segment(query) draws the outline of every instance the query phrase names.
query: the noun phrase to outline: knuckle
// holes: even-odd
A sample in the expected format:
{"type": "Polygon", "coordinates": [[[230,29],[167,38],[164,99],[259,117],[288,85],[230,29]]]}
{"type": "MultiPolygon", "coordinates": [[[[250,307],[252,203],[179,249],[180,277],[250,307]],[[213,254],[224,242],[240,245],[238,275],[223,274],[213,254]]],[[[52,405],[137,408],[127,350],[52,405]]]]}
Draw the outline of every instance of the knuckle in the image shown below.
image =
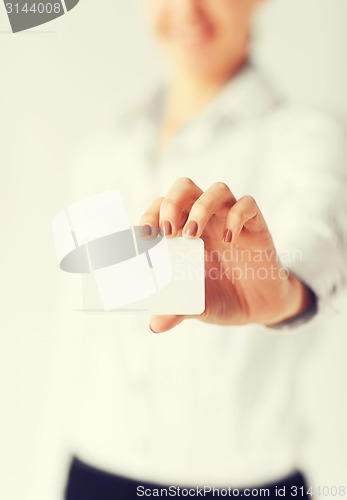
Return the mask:
{"type": "Polygon", "coordinates": [[[201,201],[197,201],[194,205],[193,209],[196,214],[201,217],[204,217],[208,215],[208,207],[206,203],[202,203],[201,201]]]}
{"type": "Polygon", "coordinates": [[[177,204],[173,199],[169,198],[164,198],[161,205],[161,211],[172,212],[173,212],[176,210],[177,204]]]}
{"type": "Polygon", "coordinates": [[[252,206],[257,206],[257,204],[253,196],[249,195],[245,195],[243,198],[244,200],[252,206]]]}
{"type": "Polygon", "coordinates": [[[194,183],[190,178],[186,177],[181,177],[177,179],[176,183],[188,186],[190,186],[194,185],[194,183]]]}
{"type": "Polygon", "coordinates": [[[236,211],[232,211],[230,214],[230,218],[231,217],[235,224],[239,225],[243,225],[245,219],[244,215],[240,212],[236,211]]]}
{"type": "Polygon", "coordinates": [[[217,182],[214,184],[215,188],[216,188],[223,193],[229,193],[230,191],[230,190],[229,186],[225,183],[220,181],[221,182],[217,182]]]}

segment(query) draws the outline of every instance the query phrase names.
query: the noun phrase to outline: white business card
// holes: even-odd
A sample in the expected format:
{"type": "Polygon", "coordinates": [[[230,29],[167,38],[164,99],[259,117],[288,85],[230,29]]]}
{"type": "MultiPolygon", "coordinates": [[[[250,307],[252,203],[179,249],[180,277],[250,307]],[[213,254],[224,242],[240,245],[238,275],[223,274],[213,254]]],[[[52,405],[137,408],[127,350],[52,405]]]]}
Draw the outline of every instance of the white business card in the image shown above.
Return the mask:
{"type": "Polygon", "coordinates": [[[61,269],[70,273],[83,273],[83,306],[85,311],[124,312],[141,312],[148,311],[153,314],[189,314],[196,315],[202,313],[205,307],[204,274],[204,245],[202,239],[164,238],[160,234],[152,238],[143,238],[140,226],[131,226],[126,213],[120,191],[115,189],[91,197],[73,204],[54,218],[52,225],[56,253],[61,269]]]}

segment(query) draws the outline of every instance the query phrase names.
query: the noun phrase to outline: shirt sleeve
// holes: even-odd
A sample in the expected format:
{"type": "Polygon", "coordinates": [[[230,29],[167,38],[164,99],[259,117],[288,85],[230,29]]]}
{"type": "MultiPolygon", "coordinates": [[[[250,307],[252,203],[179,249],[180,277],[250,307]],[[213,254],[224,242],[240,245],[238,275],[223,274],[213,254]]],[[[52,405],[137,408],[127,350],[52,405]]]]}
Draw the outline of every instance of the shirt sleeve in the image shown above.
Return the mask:
{"type": "MultiPolygon", "coordinates": [[[[347,207],[347,138],[345,126],[317,112],[306,113],[296,110],[284,113],[280,113],[266,131],[263,175],[264,196],[272,196],[268,211],[264,214],[268,222],[281,263],[286,267],[311,289],[317,299],[317,310],[328,310],[334,295],[344,287],[347,277],[347,223],[346,219],[347,207]],[[267,186],[273,186],[270,194],[267,186]]],[[[315,309],[307,312],[306,320],[315,315],[315,309]]]]}

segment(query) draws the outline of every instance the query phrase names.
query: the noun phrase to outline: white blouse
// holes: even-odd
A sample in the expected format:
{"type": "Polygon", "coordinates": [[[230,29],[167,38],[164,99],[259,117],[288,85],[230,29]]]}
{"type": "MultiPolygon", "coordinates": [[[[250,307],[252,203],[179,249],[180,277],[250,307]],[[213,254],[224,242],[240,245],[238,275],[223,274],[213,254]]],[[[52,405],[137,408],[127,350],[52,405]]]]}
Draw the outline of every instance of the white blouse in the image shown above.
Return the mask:
{"type": "Polygon", "coordinates": [[[187,320],[169,333],[154,335],[148,330],[148,316],[72,312],[77,288],[68,274],[65,278],[71,296],[64,305],[65,316],[44,440],[35,499],[61,498],[69,457],[73,453],[96,467],[142,480],[177,485],[207,485],[243,487],[276,481],[302,465],[300,460],[301,416],[296,400],[302,367],[330,298],[343,284],[347,274],[346,253],[347,229],[347,143],[344,129],[332,119],[318,112],[283,103],[268,83],[251,67],[247,67],[193,120],[176,135],[158,159],[153,152],[163,101],[163,91],[122,118],[116,130],[102,131],[73,162],[70,197],[72,201],[118,186],[121,190],[133,224],[137,224],[142,213],[154,198],[164,195],[178,177],[189,177],[203,189],[217,181],[226,182],[237,198],[248,193],[256,199],[266,219],[283,262],[316,292],[320,308],[318,315],[308,323],[288,330],[268,328],[253,324],[239,327],[209,325],[195,320],[187,320]]]}

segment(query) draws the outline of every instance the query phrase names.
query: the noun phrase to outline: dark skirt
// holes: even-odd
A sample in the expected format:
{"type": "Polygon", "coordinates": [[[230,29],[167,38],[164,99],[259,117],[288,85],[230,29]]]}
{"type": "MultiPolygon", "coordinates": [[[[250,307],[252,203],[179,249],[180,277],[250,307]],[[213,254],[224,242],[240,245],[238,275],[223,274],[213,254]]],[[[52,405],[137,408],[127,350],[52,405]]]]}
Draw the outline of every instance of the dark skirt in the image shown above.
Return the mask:
{"type": "Polygon", "coordinates": [[[74,457],[71,464],[66,490],[65,500],[137,500],[141,498],[214,498],[258,497],[271,499],[290,498],[309,498],[306,494],[307,489],[303,475],[299,471],[275,483],[247,489],[223,488],[216,488],[213,492],[213,486],[202,487],[190,486],[186,487],[174,485],[156,484],[120,476],[103,471],[89,465],[74,457]]]}

